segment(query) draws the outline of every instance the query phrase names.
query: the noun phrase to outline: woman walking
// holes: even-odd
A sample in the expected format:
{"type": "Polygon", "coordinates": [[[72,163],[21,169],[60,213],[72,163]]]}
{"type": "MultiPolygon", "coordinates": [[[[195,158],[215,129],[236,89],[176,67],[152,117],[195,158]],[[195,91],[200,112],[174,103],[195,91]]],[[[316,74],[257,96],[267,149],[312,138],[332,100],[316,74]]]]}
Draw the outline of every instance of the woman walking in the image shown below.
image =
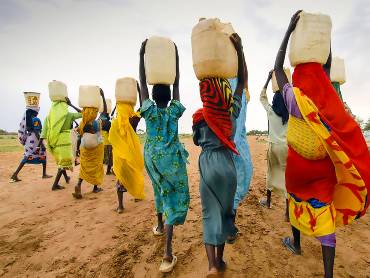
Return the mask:
{"type": "MultiPolygon", "coordinates": [[[[94,185],[92,193],[100,193],[103,189],[98,186],[103,183],[104,170],[103,166],[104,150],[104,146],[102,142],[101,131],[101,122],[96,120],[98,113],[98,108],[92,107],[84,107],[82,111],[82,120],[79,127],[80,137],[81,135],[80,156],[80,172],[78,184],[75,187],[75,192],[71,194],[77,199],[82,199],[81,188],[82,183],[84,180],[94,185]],[[87,143],[88,135],[92,135],[97,146],[88,146],[87,143]]],[[[101,89],[100,93],[105,102],[104,94],[101,89]]]]}
{"type": "Polygon", "coordinates": [[[219,78],[207,78],[200,81],[200,93],[203,104],[203,108],[198,110],[193,116],[193,139],[195,144],[202,147],[202,151],[199,157],[200,185],[200,194],[202,206],[203,234],[203,238],[208,259],[209,265],[209,271],[206,277],[217,277],[219,273],[225,271],[226,265],[223,259],[223,254],[226,241],[235,236],[237,231],[234,222],[234,214],[233,209],[234,197],[237,186],[237,173],[235,167],[232,153],[238,154],[233,138],[235,133],[235,122],[239,115],[244,85],[245,64],[241,40],[237,34],[233,34],[230,38],[234,45],[238,55],[238,81],[236,89],[233,97],[230,85],[227,79],[219,78]]]}
{"type": "Polygon", "coordinates": [[[295,67],[293,78],[294,89],[289,83],[283,69],[284,59],[289,38],[299,19],[299,10],[292,18],[276,58],[275,71],[279,88],[282,92],[290,116],[288,121],[287,140],[289,146],[286,169],[286,185],[289,203],[289,216],[292,227],[293,238],[285,237],[282,242],[293,254],[301,254],[300,233],[316,237],[321,242],[325,277],[333,277],[336,240],[336,227],[350,224],[365,214],[369,205],[368,198],[368,191],[370,187],[370,156],[360,128],[351,116],[346,112],[342,102],[329,80],[331,53],[324,67],[318,63],[310,63],[300,64],[295,67]]]}
{"type": "Polygon", "coordinates": [[[270,71],[267,79],[260,96],[260,100],[267,114],[268,122],[268,148],[267,159],[268,163],[266,184],[267,190],[266,199],[261,199],[260,201],[261,205],[271,208],[271,197],[273,191],[283,196],[286,200],[286,205],[285,220],[289,222],[288,209],[288,203],[285,182],[285,173],[288,148],[286,141],[286,137],[287,123],[289,118],[289,114],[286,108],[282,94],[278,91],[274,92],[274,95],[272,105],[269,104],[266,92],[268,84],[272,77],[274,71],[270,71]]]}
{"type": "Polygon", "coordinates": [[[19,127],[18,134],[18,138],[20,142],[24,147],[24,153],[23,158],[20,163],[17,169],[10,178],[11,183],[22,181],[18,177],[19,173],[25,164],[42,164],[42,178],[44,179],[53,177],[46,174],[46,169],[47,163],[46,154],[46,150],[41,138],[40,139],[40,135],[42,128],[41,120],[37,117],[38,115],[39,107],[28,107],[24,115],[19,127]]]}
{"type": "Polygon", "coordinates": [[[187,152],[179,140],[178,133],[178,121],[186,109],[180,102],[179,85],[179,62],[177,48],[176,49],[176,77],[173,86],[173,98],[171,101],[171,88],[167,85],[157,84],[153,86],[152,95],[153,101],[149,99],[149,94],[146,81],[146,77],[144,65],[144,60],[146,41],[144,41],[141,47],[140,54],[140,81],[142,105],[140,112],[146,123],[147,136],[144,148],[144,155],[145,167],[152,182],[154,192],[155,206],[157,213],[158,225],[153,230],[154,235],[166,235],[166,240],[164,256],[159,270],[162,272],[171,272],[177,262],[177,258],[172,251],[172,239],[174,226],[181,225],[185,222],[190,200],[188,185],[188,179],[186,165],[188,156],[187,152]]]}
{"type": "Polygon", "coordinates": [[[71,130],[73,126],[73,121],[77,119],[81,118],[81,110],[73,105],[67,97],[65,101],[53,101],[49,112],[44,121],[44,125],[42,131],[41,138],[47,140],[47,146],[48,150],[53,156],[56,162],[58,169],[52,188],[52,191],[64,189],[64,186],[58,185],[62,174],[67,184],[71,180],[66,171],[73,169],[74,156],[72,150],[71,130]],[[77,113],[68,112],[68,105],[77,111],[77,113]]]}
{"type": "MultiPolygon", "coordinates": [[[[109,140],[113,147],[113,169],[118,181],[116,185],[117,191],[118,203],[117,212],[122,213],[124,209],[123,200],[123,193],[126,192],[130,193],[136,200],[141,200],[145,198],[144,187],[144,178],[143,174],[144,166],[144,159],[141,150],[140,140],[135,131],[140,119],[140,114],[134,111],[134,104],[123,102],[117,102],[116,107],[117,115],[115,119],[113,119],[109,134],[109,140]]],[[[139,93],[139,86],[137,85],[139,93]]]]}

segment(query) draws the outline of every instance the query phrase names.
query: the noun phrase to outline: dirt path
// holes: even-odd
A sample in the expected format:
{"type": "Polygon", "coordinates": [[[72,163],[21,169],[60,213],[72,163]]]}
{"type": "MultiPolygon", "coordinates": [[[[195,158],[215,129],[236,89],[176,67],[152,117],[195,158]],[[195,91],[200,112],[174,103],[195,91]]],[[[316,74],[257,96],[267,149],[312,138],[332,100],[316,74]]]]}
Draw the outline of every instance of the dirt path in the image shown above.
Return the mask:
{"type": "MultiPolygon", "coordinates": [[[[41,180],[41,166],[28,166],[21,172],[20,177],[23,181],[16,184],[8,184],[8,178],[19,162],[21,153],[0,153],[0,277],[162,277],[158,270],[163,250],[162,238],[152,236],[151,229],[155,222],[153,194],[149,178],[145,176],[147,200],[135,203],[129,195],[125,196],[125,212],[118,216],[114,211],[116,204],[116,196],[113,176],[106,176],[103,187],[104,191],[98,194],[89,193],[93,186],[83,183],[84,199],[78,202],[72,198],[71,193],[78,176],[78,166],[73,173],[71,185],[67,185],[67,189],[59,192],[50,192],[51,180],[41,180]]],[[[250,193],[239,209],[237,223],[242,235],[234,245],[226,247],[225,255],[229,267],[224,277],[322,277],[321,248],[316,240],[308,237],[302,237],[304,256],[293,256],[281,246],[281,238],[290,232],[289,225],[283,221],[284,199],[275,198],[273,210],[262,209],[257,202],[264,192],[266,163],[265,158],[266,144],[252,136],[250,143],[255,170],[250,193]]],[[[188,167],[191,196],[191,205],[185,225],[175,228],[174,249],[179,261],[174,271],[165,277],[203,277],[207,268],[207,261],[202,241],[201,212],[198,188],[199,180],[197,161],[200,149],[192,144],[191,139],[184,139],[186,147],[190,154],[190,163],[188,167]]],[[[361,220],[347,228],[338,230],[337,237],[338,246],[335,267],[335,277],[370,277],[370,218],[368,214],[361,220]]],[[[50,157],[48,168],[50,174],[55,174],[56,168],[50,157]]]]}

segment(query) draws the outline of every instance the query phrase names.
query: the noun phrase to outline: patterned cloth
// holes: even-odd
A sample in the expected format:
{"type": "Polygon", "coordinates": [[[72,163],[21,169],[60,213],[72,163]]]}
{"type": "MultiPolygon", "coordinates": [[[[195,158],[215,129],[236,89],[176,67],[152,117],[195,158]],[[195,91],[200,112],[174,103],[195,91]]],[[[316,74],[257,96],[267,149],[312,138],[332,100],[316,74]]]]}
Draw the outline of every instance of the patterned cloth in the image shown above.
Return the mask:
{"type": "Polygon", "coordinates": [[[117,111],[117,115],[115,119],[113,119],[109,134],[109,139],[112,145],[107,147],[113,147],[113,170],[120,184],[124,186],[129,193],[136,199],[145,199],[144,186],[144,178],[143,174],[144,166],[144,161],[139,138],[133,129],[129,121],[131,118],[141,116],[135,112],[131,104],[118,102],[116,107],[117,111]]]}
{"type": "Polygon", "coordinates": [[[299,143],[292,147],[291,142],[298,142],[302,140],[295,140],[299,132],[288,132],[288,140],[289,148],[286,173],[286,186],[290,195],[289,200],[290,220],[293,226],[307,234],[319,237],[331,234],[335,231],[335,227],[349,224],[365,213],[368,205],[367,198],[367,188],[370,184],[369,173],[370,157],[358,125],[354,121],[345,111],[343,105],[322,68],[319,64],[309,63],[296,66],[293,76],[293,82],[297,88],[292,89],[291,85],[285,85],[283,94],[291,117],[288,124],[288,131],[291,124],[296,125],[302,117],[305,124],[312,134],[306,133],[311,144],[299,143]],[[319,208],[306,205],[313,198],[326,205],[319,208]],[[322,145],[325,150],[326,157],[322,157],[322,152],[316,152],[322,145]],[[297,199],[292,198],[293,195],[300,199],[297,204],[297,199]]]}
{"type": "Polygon", "coordinates": [[[148,99],[143,102],[141,109],[141,116],[145,119],[146,123],[147,136],[144,148],[144,155],[145,167],[149,176],[151,179],[154,191],[155,205],[157,213],[163,213],[166,224],[173,225],[183,224],[187,215],[190,199],[188,185],[188,179],[186,166],[188,154],[183,145],[179,140],[178,133],[178,120],[186,109],[178,100],[172,100],[168,108],[158,108],[152,100],[148,99]]]}
{"type": "Polygon", "coordinates": [[[204,120],[211,129],[224,145],[235,153],[238,154],[235,144],[232,138],[233,130],[232,131],[233,126],[230,117],[230,113],[232,112],[233,102],[233,94],[228,80],[221,78],[206,78],[199,82],[201,99],[204,107],[196,111],[193,116],[193,124],[195,125],[204,120]]]}
{"type": "Polygon", "coordinates": [[[40,119],[35,116],[29,115],[32,114],[37,115],[38,111],[28,111],[32,113],[25,113],[21,122],[20,127],[18,131],[18,137],[21,144],[24,145],[24,156],[21,163],[34,164],[38,164],[42,163],[42,164],[46,163],[46,152],[39,148],[39,141],[42,125],[40,119]],[[32,126],[27,127],[27,121],[27,116],[32,119],[28,119],[32,126]]]}
{"type": "MultiPolygon", "coordinates": [[[[241,107],[239,115],[235,122],[236,128],[234,137],[234,141],[239,155],[233,154],[233,158],[237,174],[237,188],[235,193],[233,209],[236,210],[241,202],[246,196],[248,194],[252,176],[253,174],[253,166],[251,158],[249,145],[247,140],[246,131],[247,102],[246,99],[247,95],[247,91],[244,89],[242,96],[241,103],[241,107]]],[[[236,89],[237,83],[237,78],[232,78],[234,79],[229,79],[230,85],[234,94],[236,89]]]]}

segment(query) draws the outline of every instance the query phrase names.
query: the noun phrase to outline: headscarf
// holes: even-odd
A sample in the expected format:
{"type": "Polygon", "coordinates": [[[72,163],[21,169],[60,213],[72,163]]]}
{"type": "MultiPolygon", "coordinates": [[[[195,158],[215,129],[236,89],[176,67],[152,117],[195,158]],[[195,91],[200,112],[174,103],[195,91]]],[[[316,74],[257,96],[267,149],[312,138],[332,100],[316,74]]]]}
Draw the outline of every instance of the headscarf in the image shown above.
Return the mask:
{"type": "Polygon", "coordinates": [[[18,137],[19,141],[22,145],[25,145],[27,138],[27,131],[32,131],[34,126],[33,127],[32,115],[33,113],[36,117],[40,108],[27,108],[27,110],[25,112],[19,125],[18,133],[18,137]]]}
{"type": "MultiPolygon", "coordinates": [[[[361,129],[354,119],[346,112],[342,102],[320,64],[316,63],[297,64],[293,74],[293,82],[294,86],[299,88],[303,94],[310,98],[318,110],[318,114],[328,127],[331,135],[339,146],[346,154],[349,158],[351,163],[355,166],[369,191],[370,191],[370,157],[366,142],[363,136],[361,129]]],[[[367,205],[370,203],[368,199],[367,205]]]]}
{"type": "Polygon", "coordinates": [[[92,107],[84,107],[82,111],[82,119],[79,128],[79,132],[81,136],[83,135],[84,131],[83,131],[85,126],[88,124],[92,123],[97,117],[98,113],[98,108],[92,107]]]}
{"type": "Polygon", "coordinates": [[[201,99],[203,103],[203,108],[197,110],[193,116],[193,125],[195,126],[202,121],[205,121],[209,127],[219,139],[223,145],[235,153],[238,154],[234,141],[232,139],[232,127],[231,116],[233,104],[233,96],[229,81],[227,79],[219,78],[206,78],[199,82],[201,99]]]}
{"type": "Polygon", "coordinates": [[[284,125],[288,122],[289,116],[288,110],[287,109],[285,105],[284,99],[281,93],[279,92],[275,92],[274,95],[272,103],[272,108],[275,113],[276,114],[280,117],[282,118],[282,124],[284,125]]]}

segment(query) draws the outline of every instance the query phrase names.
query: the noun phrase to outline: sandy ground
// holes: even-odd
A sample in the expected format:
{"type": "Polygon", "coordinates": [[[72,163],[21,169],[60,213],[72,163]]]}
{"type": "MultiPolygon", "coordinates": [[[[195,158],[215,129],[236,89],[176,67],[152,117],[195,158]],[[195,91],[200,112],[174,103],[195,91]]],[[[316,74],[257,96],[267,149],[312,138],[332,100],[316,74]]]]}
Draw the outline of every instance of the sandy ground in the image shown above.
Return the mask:
{"type": "MultiPolygon", "coordinates": [[[[8,184],[8,178],[16,167],[22,154],[18,152],[0,153],[0,277],[162,277],[158,270],[163,250],[162,238],[153,236],[150,229],[156,222],[151,184],[146,174],[145,181],[147,200],[135,203],[129,195],[125,196],[125,212],[119,215],[114,212],[116,205],[116,196],[113,176],[106,176],[103,184],[104,192],[97,194],[90,193],[93,186],[83,183],[84,199],[77,201],[72,198],[71,193],[78,176],[78,166],[73,173],[71,185],[66,185],[66,190],[55,192],[50,191],[51,180],[41,180],[41,166],[27,166],[20,174],[22,182],[15,184],[8,184]]],[[[290,232],[289,225],[283,221],[284,200],[279,197],[274,198],[274,207],[270,210],[261,208],[257,202],[264,192],[266,163],[266,144],[253,137],[249,138],[255,171],[249,195],[239,208],[237,222],[241,235],[235,244],[226,246],[225,256],[229,267],[224,277],[323,277],[321,247],[314,238],[302,237],[303,256],[293,256],[281,246],[281,238],[290,232]]],[[[190,139],[184,139],[185,144],[190,154],[188,169],[191,197],[191,205],[185,225],[175,228],[174,252],[178,257],[178,264],[172,273],[164,276],[171,277],[204,277],[207,269],[207,260],[202,242],[201,211],[198,188],[199,180],[197,164],[200,149],[193,145],[190,139]]],[[[337,232],[337,252],[335,266],[335,277],[370,277],[370,216],[368,215],[356,223],[337,232]]],[[[50,156],[48,168],[49,174],[55,174],[56,167],[50,156]]]]}

